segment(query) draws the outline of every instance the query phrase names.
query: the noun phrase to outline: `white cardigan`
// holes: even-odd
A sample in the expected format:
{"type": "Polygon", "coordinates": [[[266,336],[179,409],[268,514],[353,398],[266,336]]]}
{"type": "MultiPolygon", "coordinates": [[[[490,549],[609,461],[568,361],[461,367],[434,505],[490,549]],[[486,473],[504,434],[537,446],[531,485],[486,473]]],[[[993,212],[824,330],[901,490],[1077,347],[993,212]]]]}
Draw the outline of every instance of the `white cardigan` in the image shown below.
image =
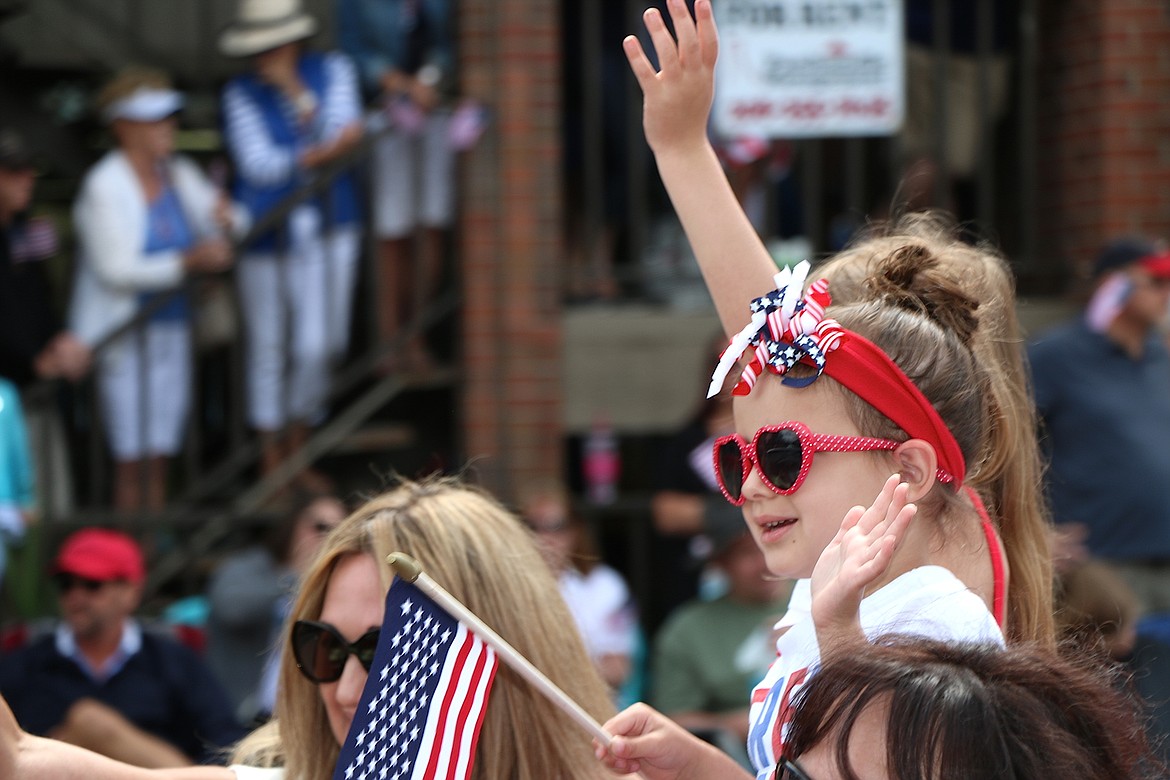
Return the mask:
{"type": "MultiPolygon", "coordinates": [[[[92,345],[136,316],[141,292],[168,290],[180,284],[184,275],[182,251],[172,251],[145,256],[148,206],[142,186],[121,150],[113,150],[100,159],[85,176],[72,212],[79,248],[75,285],[70,310],[70,327],[82,342],[92,345]]],[[[191,230],[197,240],[215,235],[218,231],[214,215],[220,192],[191,160],[175,155],[166,162],[169,176],[191,230]]],[[[244,211],[236,207],[233,214],[233,233],[246,231],[248,219],[244,211]]]]}

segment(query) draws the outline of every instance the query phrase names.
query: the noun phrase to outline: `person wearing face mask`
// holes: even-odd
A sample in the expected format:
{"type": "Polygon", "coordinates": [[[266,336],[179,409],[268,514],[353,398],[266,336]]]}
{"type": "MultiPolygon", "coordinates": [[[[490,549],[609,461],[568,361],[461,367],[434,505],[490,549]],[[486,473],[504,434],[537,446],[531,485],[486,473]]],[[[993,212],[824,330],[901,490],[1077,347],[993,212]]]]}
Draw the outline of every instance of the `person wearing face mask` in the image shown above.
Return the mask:
{"type": "Polygon", "coordinates": [[[649,703],[675,722],[713,742],[745,764],[748,760],[743,748],[748,737],[750,690],[763,677],[775,655],[774,623],[784,612],[792,583],[771,574],[738,509],[722,500],[709,499],[704,518],[704,536],[710,544],[706,565],[726,582],[726,592],[713,599],[688,601],[672,613],[654,638],[651,671],[652,688],[649,703]]]}

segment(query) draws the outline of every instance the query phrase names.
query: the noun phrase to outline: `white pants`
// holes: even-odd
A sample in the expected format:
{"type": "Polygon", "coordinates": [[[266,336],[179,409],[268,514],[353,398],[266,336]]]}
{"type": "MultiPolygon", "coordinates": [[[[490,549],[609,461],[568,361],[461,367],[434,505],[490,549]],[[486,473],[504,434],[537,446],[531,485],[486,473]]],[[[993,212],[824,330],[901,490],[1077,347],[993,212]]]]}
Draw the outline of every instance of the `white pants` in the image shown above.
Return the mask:
{"type": "Polygon", "coordinates": [[[251,253],[244,256],[236,268],[246,337],[246,371],[248,412],[250,425],[262,431],[276,431],[291,421],[319,423],[324,417],[332,363],[342,357],[347,349],[361,230],[356,224],[335,227],[323,237],[318,233],[297,238],[286,253],[251,253]]]}
{"type": "Polygon", "coordinates": [[[183,320],[151,322],[119,339],[99,360],[97,379],[111,448],[116,460],[124,461],[156,456],[172,456],[179,451],[190,406],[192,374],[190,324],[183,320]]]}
{"type": "Polygon", "coordinates": [[[410,136],[398,130],[391,130],[375,142],[373,158],[373,216],[376,235],[381,239],[395,239],[408,237],[418,225],[430,228],[446,228],[452,223],[454,215],[454,173],[455,155],[448,138],[451,115],[449,110],[440,109],[430,113],[418,135],[410,136]]]}

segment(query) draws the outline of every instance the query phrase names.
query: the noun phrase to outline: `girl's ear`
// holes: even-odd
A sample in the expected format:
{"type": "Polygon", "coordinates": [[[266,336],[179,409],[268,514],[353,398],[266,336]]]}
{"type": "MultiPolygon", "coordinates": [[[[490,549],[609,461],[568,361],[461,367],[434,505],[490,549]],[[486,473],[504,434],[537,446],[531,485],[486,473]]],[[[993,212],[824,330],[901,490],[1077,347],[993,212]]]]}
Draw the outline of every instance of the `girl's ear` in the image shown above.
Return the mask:
{"type": "Polygon", "coordinates": [[[892,453],[903,481],[909,485],[908,500],[914,502],[921,500],[935,485],[938,465],[937,456],[932,445],[922,439],[910,439],[897,447],[892,453]]]}

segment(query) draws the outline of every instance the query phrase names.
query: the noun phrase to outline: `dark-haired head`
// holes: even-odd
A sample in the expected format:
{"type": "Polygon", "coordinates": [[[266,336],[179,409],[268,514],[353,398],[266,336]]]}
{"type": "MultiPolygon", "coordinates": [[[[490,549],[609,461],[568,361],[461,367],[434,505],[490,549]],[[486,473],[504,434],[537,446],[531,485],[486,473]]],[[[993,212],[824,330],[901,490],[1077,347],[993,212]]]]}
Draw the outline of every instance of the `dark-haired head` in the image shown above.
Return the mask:
{"type": "Polygon", "coordinates": [[[273,525],[267,539],[267,546],[275,558],[299,572],[303,569],[325,536],[348,515],[348,508],[343,501],[331,493],[318,491],[298,491],[293,496],[287,511],[280,521],[273,525]]]}
{"type": "Polygon", "coordinates": [[[988,778],[1016,778],[1020,780],[1115,779],[1158,777],[1135,702],[1127,697],[1105,672],[1034,646],[1018,646],[1005,650],[989,645],[947,643],[905,636],[884,638],[861,652],[838,653],[827,658],[821,669],[797,695],[784,752],[817,780],[852,780],[890,778],[901,780],[984,780],[988,778]],[[868,756],[860,756],[858,746],[877,743],[868,756]]]}

